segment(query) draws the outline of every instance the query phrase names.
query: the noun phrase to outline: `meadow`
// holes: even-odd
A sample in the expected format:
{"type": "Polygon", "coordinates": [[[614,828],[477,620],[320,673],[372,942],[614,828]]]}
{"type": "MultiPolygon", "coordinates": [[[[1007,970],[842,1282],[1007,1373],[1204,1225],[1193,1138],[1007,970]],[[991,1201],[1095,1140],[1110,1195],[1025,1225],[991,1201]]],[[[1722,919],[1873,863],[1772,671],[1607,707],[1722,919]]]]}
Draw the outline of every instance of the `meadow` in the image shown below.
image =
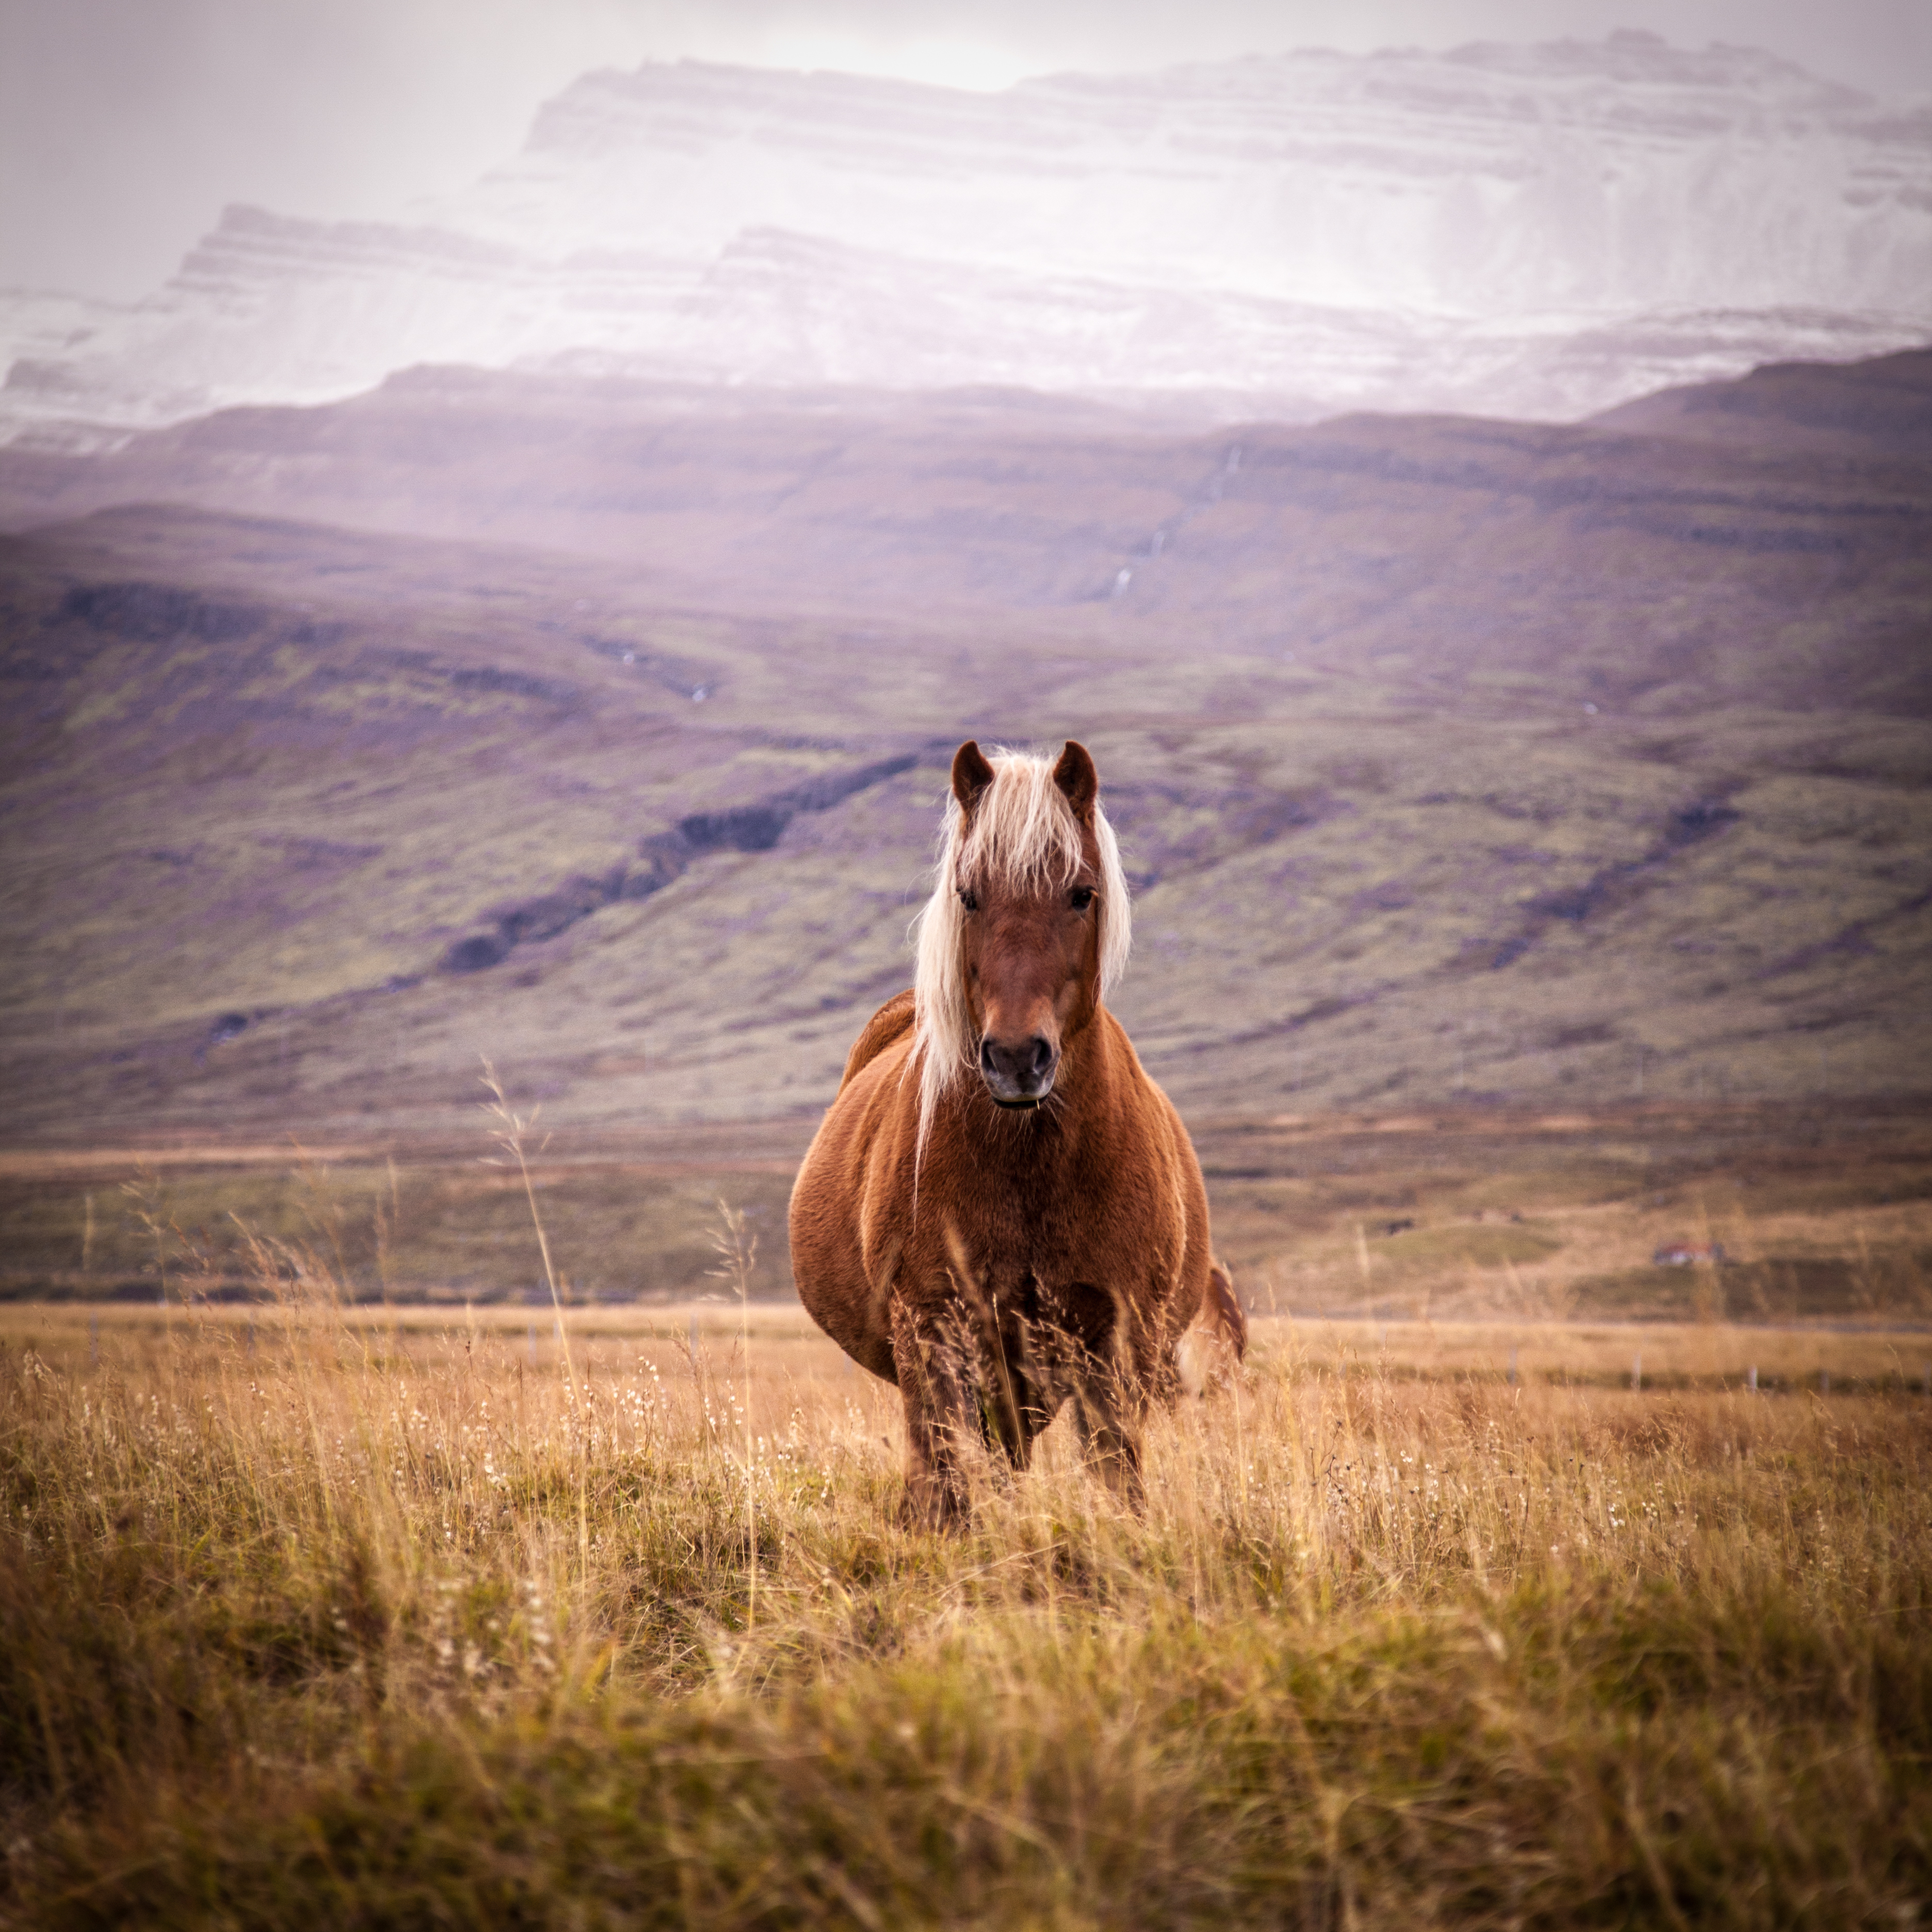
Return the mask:
{"type": "MultiPolygon", "coordinates": [[[[1056,1426],[1024,1478],[980,1471],[972,1528],[949,1538],[900,1528],[898,1400],[819,1338],[795,1306],[744,1300],[596,1311],[347,1306],[320,1270],[261,1306],[10,1306],[0,1311],[1,1919],[19,1925],[1351,1926],[1910,1924],[1932,1884],[1931,1406],[1917,1332],[1259,1319],[1238,1384],[1154,1425],[1145,1516],[1120,1514],[1056,1426]]],[[[750,1286],[742,1220],[717,1291],[750,1286]]]]}
{"type": "MultiPolygon", "coordinates": [[[[1912,1322],[1932,1317],[1932,1133],[1920,1104],[1814,1098],[1803,1105],[1650,1103],[1555,1114],[1534,1107],[1453,1106],[1406,1114],[1305,1114],[1190,1121],[1208,1185],[1216,1247],[1258,1311],[1401,1318],[1912,1322]],[[1658,1267],[1658,1250],[1682,1244],[1724,1250],[1719,1268],[1658,1267]]],[[[482,1304],[548,1298],[524,1184],[475,1106],[466,1136],[303,1145],[289,1135],[112,1147],[0,1148],[0,1300],[226,1301],[275,1296],[312,1248],[346,1300],[482,1304]],[[259,1280],[260,1241],[279,1252],[274,1283],[259,1280]]],[[[762,1244],[754,1298],[790,1299],[785,1203],[814,1122],[798,1118],[609,1132],[538,1122],[527,1148],[567,1306],[698,1300],[711,1293],[718,1202],[728,1198],[762,1244]]]]}
{"type": "MultiPolygon", "coordinates": [[[[1678,434],[1392,418],[1172,436],[997,396],[689,410],[646,386],[408,383],[336,412],[240,412],[68,469],[62,524],[0,539],[5,937],[0,1035],[0,1925],[30,1927],[1901,1926],[1932,1893],[1932,1135],[1928,1132],[1927,465],[1851,420],[1760,422],[1748,447],[1678,434]],[[1145,1514],[1114,1506],[1057,1425],[1025,1476],[978,1470],[971,1527],[946,1538],[902,1528],[898,1401],[812,1331],[792,1297],[783,1226],[791,1174],[864,1016],[902,986],[951,749],[964,736],[1092,745],[1130,864],[1138,951],[1119,1012],[1193,1133],[1255,1339],[1234,1385],[1151,1424],[1145,1514]],[[476,1116],[486,1051],[519,1110],[544,1122],[508,1150],[476,1116]]],[[[40,458],[0,467],[0,510],[52,514],[40,458]]]]}

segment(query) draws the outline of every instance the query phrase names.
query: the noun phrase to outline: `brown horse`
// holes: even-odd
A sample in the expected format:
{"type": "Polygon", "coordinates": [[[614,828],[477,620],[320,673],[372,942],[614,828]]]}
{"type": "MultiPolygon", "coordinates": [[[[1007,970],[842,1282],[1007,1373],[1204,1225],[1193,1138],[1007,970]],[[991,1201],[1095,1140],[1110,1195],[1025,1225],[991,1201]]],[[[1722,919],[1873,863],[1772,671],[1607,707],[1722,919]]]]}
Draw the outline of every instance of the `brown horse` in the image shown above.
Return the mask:
{"type": "Polygon", "coordinates": [[[790,1248],[800,1297],[815,1320],[856,1362],[900,1388],[908,1426],[908,1513],[916,1520],[952,1523],[966,1508],[962,1443],[975,1433],[1024,1467],[1036,1438],[1070,1400],[1088,1455],[1112,1486],[1139,1504],[1139,1422],[1144,1406],[1241,1354],[1246,1325],[1226,1275],[1212,1259],[1203,1179],[1185,1128],[1102,1000],[1123,970],[1129,946],[1129,900],[1114,836],[1099,804],[1097,772],[1086,748],[1070,741],[1058,760],[996,752],[990,760],[970,741],[956,754],[935,888],[921,917],[915,986],[879,1009],[851,1049],[840,1089],[807,1154],[791,1198],[790,1248]]]}

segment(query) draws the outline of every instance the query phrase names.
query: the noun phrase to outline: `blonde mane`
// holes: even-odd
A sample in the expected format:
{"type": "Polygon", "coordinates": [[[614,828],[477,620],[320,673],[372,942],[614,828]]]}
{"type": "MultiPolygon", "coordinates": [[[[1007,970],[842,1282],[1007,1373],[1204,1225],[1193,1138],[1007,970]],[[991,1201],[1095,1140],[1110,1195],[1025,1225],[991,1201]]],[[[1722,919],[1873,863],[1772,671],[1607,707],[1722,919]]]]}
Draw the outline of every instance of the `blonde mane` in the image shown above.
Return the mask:
{"type": "MultiPolygon", "coordinates": [[[[917,920],[914,1054],[921,1086],[917,1149],[922,1158],[940,1100],[951,1083],[976,1066],[979,1042],[970,1018],[960,962],[963,910],[957,890],[964,877],[996,880],[1021,890],[1064,889],[1072,884],[1083,859],[1081,828],[1071,805],[1054,779],[1054,758],[994,748],[988,756],[994,773],[968,821],[956,797],[949,796],[940,833],[932,894],[917,920]]],[[[1124,974],[1130,946],[1129,895],[1114,833],[1096,802],[1094,821],[1100,869],[1097,904],[1101,995],[1110,994],[1124,974]]]]}

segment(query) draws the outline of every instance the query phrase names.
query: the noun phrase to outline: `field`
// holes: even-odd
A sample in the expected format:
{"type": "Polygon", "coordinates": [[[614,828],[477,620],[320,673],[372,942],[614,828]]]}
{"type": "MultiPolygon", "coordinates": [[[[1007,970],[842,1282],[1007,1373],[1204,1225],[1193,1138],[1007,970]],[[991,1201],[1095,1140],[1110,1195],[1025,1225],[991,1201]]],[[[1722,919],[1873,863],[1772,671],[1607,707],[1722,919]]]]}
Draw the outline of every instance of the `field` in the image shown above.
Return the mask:
{"type": "Polygon", "coordinates": [[[1662,1392],[1628,1386],[1632,1333],[1308,1324],[1264,1316],[1240,1384],[1154,1427],[1145,1518],[1118,1514],[1055,1430],[1025,1478],[982,1478],[974,1528],[950,1540],[898,1529],[897,1402],[784,1310],[747,1303],[527,1321],[523,1311],[358,1311],[305,1300],[269,1310],[10,1309],[0,1388],[0,1729],[8,1772],[4,1918],[19,1925],[1417,1925],[1911,1924],[1932,1880],[1932,1655],[1924,1626],[1932,1583],[1932,1406],[1918,1381],[1922,1336],[1825,1337],[1838,1376],[1819,1393],[1819,1335],[1681,1327],[1634,1334],[1662,1392]]]}
{"type": "MultiPolygon", "coordinates": [[[[1400,1318],[1899,1323],[1932,1319],[1932,1122],[1912,1103],[1814,1100],[1802,1106],[1648,1104],[1571,1114],[1467,1106],[1406,1114],[1306,1114],[1190,1122],[1208,1181],[1216,1246],[1258,1312],[1400,1318]],[[1658,1265],[1660,1250],[1721,1247],[1720,1266],[1658,1265]]],[[[549,1303],[523,1184],[473,1103],[469,1135],[440,1142],[172,1142],[132,1148],[0,1150],[0,1300],[224,1302],[274,1295],[303,1272],[326,1271],[352,1302],[549,1303]],[[274,1286],[260,1280],[260,1243],[275,1250],[274,1286]]],[[[721,1198],[744,1214],[761,1247],[754,1298],[791,1298],[784,1204],[813,1123],[786,1120],[618,1134],[539,1122],[529,1148],[566,1304],[582,1310],[715,1294],[711,1241],[721,1198]]]]}
{"type": "Polygon", "coordinates": [[[1870,1104],[1835,1112],[1297,1119],[1204,1130],[1219,1232],[1256,1311],[1250,1360],[1235,1385],[1153,1424],[1145,1516],[1121,1514],[1058,1424],[1024,1478],[979,1469],[972,1528],[942,1538],[900,1528],[898,1402],[817,1334],[755,1235],[782,1205],[787,1142],[777,1127],[685,1145],[682,1161],[539,1160],[533,1202],[560,1266],[630,1238],[664,1244],[682,1298],[542,1300],[483,1277],[428,1300],[423,1270],[482,1249],[543,1265],[520,1173],[458,1160],[304,1161],[236,1147],[142,1163],[106,1152],[11,1157],[9,1246],[80,1237],[100,1250],[56,1300],[0,1304],[0,1742],[5,1922],[28,1925],[1338,1926],[1907,1924],[1931,1885],[1932,1205],[1923,1120],[1870,1104]],[[1656,1266],[1651,1249],[1671,1239],[1727,1244],[1724,1265],[1656,1266]]]}

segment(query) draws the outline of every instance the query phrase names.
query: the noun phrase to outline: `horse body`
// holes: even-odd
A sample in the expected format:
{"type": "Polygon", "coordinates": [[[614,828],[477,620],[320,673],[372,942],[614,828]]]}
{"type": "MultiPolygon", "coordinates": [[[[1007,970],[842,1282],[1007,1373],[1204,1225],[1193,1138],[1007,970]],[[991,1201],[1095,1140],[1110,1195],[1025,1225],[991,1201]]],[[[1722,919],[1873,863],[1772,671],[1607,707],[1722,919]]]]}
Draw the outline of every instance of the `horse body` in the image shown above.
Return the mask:
{"type": "Polygon", "coordinates": [[[956,758],[946,850],[921,940],[920,986],[882,1006],[854,1045],[840,1090],[806,1158],[791,1201],[794,1270],[807,1310],[857,1363],[901,1389],[908,1424],[908,1505],[916,1516],[946,1522],[964,1510],[961,1438],[976,1432],[1023,1466],[1040,1433],[1070,1401],[1088,1454],[1108,1481],[1138,1499],[1138,1416],[1146,1402],[1175,1393],[1178,1344],[1192,1326],[1238,1357],[1246,1322],[1210,1252],[1205,1188],[1184,1126],[1101,999],[1106,964],[1124,958],[1126,892],[1088,754],[1072,745],[1055,766],[1016,757],[989,765],[970,744],[956,758]],[[1032,843],[1057,846],[1058,860],[1036,866],[996,837],[1000,813],[1032,843]]]}

